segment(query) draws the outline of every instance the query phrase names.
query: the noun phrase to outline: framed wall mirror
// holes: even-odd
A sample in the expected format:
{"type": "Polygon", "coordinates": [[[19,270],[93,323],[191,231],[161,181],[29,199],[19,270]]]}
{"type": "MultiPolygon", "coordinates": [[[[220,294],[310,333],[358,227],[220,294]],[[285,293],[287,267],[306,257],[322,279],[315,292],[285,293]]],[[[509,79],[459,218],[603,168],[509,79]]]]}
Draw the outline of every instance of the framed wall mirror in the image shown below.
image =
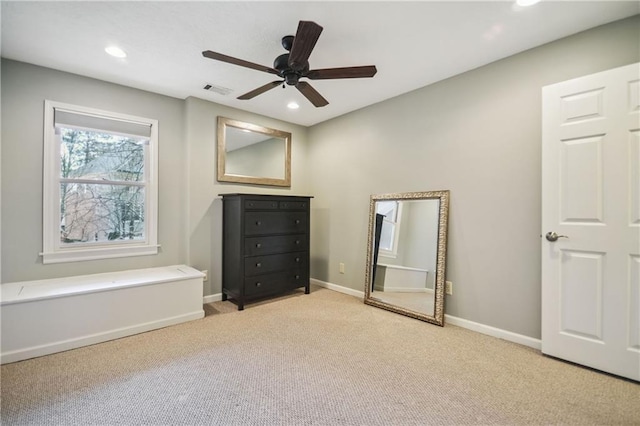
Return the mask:
{"type": "Polygon", "coordinates": [[[444,298],[449,191],[418,192],[372,195],[370,199],[366,274],[364,303],[442,326],[444,325],[444,298]]]}
{"type": "Polygon", "coordinates": [[[228,182],[291,187],[291,133],[223,117],[218,117],[217,128],[217,181],[228,182]]]}

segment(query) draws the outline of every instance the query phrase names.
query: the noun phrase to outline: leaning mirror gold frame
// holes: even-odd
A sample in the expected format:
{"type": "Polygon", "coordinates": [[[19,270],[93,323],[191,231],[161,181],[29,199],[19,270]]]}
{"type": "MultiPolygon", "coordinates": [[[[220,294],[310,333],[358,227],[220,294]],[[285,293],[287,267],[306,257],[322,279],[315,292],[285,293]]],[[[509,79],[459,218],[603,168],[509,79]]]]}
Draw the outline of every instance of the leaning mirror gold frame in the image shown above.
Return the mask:
{"type": "Polygon", "coordinates": [[[365,281],[364,303],[444,327],[444,296],[447,238],[447,227],[449,204],[449,190],[440,191],[414,192],[372,195],[370,201],[367,251],[365,281]],[[434,314],[431,315],[389,303],[371,295],[371,291],[373,275],[374,250],[376,213],[376,201],[393,201],[396,200],[439,200],[438,221],[438,233],[436,267],[436,274],[434,286],[434,314]]]}
{"type": "Polygon", "coordinates": [[[218,117],[217,126],[217,180],[223,182],[227,182],[287,187],[291,187],[291,133],[223,117],[218,117]],[[230,127],[249,132],[259,133],[272,138],[282,139],[284,147],[282,151],[283,159],[282,157],[283,170],[278,171],[279,176],[254,176],[242,174],[234,174],[227,171],[227,151],[230,141],[227,140],[227,131],[230,127]]]}

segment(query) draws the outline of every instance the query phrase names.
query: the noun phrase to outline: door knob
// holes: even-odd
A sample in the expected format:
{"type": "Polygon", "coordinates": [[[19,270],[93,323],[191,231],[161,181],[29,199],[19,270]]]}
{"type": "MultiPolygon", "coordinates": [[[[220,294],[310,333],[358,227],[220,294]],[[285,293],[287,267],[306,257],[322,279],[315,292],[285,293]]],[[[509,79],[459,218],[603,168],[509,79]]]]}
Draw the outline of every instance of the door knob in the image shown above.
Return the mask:
{"type": "Polygon", "coordinates": [[[560,238],[569,238],[568,236],[564,235],[559,235],[555,232],[548,232],[545,236],[546,239],[551,242],[555,242],[556,241],[560,238]]]}

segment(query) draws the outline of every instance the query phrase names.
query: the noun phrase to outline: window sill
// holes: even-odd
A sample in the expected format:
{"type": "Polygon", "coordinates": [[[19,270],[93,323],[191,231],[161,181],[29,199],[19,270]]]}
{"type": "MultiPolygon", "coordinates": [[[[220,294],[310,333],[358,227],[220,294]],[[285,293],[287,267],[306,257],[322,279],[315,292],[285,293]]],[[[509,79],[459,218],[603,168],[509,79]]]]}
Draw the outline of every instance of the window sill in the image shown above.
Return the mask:
{"type": "Polygon", "coordinates": [[[71,262],[94,260],[125,257],[152,255],[157,255],[160,245],[153,245],[133,246],[123,247],[106,247],[87,249],[76,249],[52,252],[40,253],[43,260],[43,264],[47,264],[71,262]]]}

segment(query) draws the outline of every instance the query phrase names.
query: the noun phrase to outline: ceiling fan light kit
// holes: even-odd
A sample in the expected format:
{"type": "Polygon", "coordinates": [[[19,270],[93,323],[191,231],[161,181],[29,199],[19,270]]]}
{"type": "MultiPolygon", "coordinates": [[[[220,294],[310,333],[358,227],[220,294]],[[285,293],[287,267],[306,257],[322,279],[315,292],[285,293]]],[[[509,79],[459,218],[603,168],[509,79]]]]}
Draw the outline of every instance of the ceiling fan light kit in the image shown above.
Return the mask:
{"type": "Polygon", "coordinates": [[[290,85],[295,87],[316,107],[322,107],[328,105],[328,101],[306,81],[300,81],[301,78],[307,78],[311,80],[324,79],[367,78],[373,77],[377,71],[375,65],[310,70],[308,60],[318,40],[323,28],[314,22],[310,21],[300,21],[295,36],[289,35],[282,38],[281,42],[287,53],[279,55],[274,61],[273,68],[246,61],[208,50],[202,52],[204,57],[260,71],[279,76],[282,80],[273,81],[244,94],[236,98],[242,100],[251,99],[278,86],[290,85]]]}

